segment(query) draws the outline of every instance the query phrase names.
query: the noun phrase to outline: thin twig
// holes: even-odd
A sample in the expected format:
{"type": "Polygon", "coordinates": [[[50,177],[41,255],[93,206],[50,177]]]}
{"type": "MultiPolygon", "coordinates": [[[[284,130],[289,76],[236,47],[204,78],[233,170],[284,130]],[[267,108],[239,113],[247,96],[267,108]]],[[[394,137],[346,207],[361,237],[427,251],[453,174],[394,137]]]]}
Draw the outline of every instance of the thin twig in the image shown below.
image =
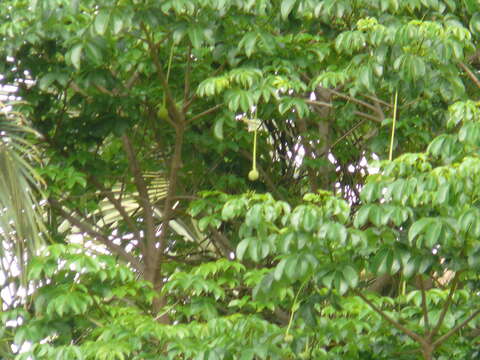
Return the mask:
{"type": "Polygon", "coordinates": [[[338,143],[348,136],[359,127],[367,120],[365,119],[359,122],[337,139],[331,146],[331,148],[335,147],[338,143]]]}
{"type": "Polygon", "coordinates": [[[388,107],[392,108],[393,106],[391,104],[384,101],[380,99],[375,96],[366,94],[362,94],[362,95],[371,100],[379,104],[381,104],[387,107],[388,107]]]}
{"type": "Polygon", "coordinates": [[[377,113],[378,113],[378,109],[374,106],[364,101],[348,95],[344,94],[333,89],[329,89],[327,88],[326,90],[339,97],[345,99],[363,106],[377,113]]]}
{"type": "Polygon", "coordinates": [[[218,104],[194,116],[190,119],[189,118],[188,123],[194,122],[196,120],[204,116],[214,112],[223,106],[223,104],[218,104]]]}
{"type": "MultiPolygon", "coordinates": [[[[187,61],[185,74],[184,87],[184,104],[186,104],[189,96],[190,90],[190,79],[191,71],[192,51],[192,47],[190,44],[188,49],[187,56],[187,61]]],[[[184,107],[184,111],[186,110],[184,107]]]]}
{"type": "MultiPolygon", "coordinates": [[[[373,121],[377,123],[381,123],[382,119],[377,116],[374,116],[363,112],[357,111],[353,111],[354,114],[373,121]]],[[[313,100],[305,100],[306,103],[311,105],[315,105],[320,106],[333,108],[333,104],[330,103],[313,100]]]]}

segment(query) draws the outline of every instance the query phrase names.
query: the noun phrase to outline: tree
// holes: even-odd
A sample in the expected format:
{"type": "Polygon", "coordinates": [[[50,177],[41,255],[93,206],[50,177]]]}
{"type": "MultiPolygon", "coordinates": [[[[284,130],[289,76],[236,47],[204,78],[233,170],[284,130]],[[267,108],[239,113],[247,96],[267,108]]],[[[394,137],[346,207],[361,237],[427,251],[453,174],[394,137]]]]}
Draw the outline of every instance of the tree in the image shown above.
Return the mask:
{"type": "Polygon", "coordinates": [[[108,359],[267,359],[366,359],[457,358],[471,359],[477,352],[478,279],[478,132],[477,79],[480,6],[473,1],[270,0],[252,1],[182,0],[158,2],[126,0],[97,2],[50,0],[40,2],[2,1],[1,24],[4,83],[18,82],[24,104],[16,108],[31,117],[45,163],[40,171],[47,182],[49,234],[56,243],[30,262],[31,298],[3,311],[6,346],[32,344],[18,357],[108,359]],[[380,158],[377,174],[371,174],[373,156],[380,158]]]}

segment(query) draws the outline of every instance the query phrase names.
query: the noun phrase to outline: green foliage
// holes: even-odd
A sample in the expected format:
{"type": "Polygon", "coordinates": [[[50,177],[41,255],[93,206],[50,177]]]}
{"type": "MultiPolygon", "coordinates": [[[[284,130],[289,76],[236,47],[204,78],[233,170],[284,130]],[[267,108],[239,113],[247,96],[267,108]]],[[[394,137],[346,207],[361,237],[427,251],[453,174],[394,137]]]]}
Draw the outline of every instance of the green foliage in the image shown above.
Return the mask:
{"type": "MultiPolygon", "coordinates": [[[[48,207],[45,216],[53,244],[40,252],[28,254],[28,284],[20,289],[27,295],[3,300],[0,331],[0,357],[24,359],[413,359],[471,359],[478,356],[478,268],[480,264],[479,152],[480,134],[478,60],[480,5],[472,0],[322,0],[206,0],[132,1],[3,0],[0,6],[0,84],[14,84],[23,102],[14,109],[32,121],[43,167],[38,170],[47,184],[48,207]],[[384,160],[391,149],[394,160],[384,160]]],[[[22,223],[23,217],[10,215],[1,218],[3,231],[12,219],[22,223]]],[[[18,282],[13,271],[11,278],[1,279],[4,289],[18,282]]],[[[32,178],[10,183],[24,187],[32,178]]],[[[2,173],[0,181],[16,178],[2,173]]],[[[12,249],[5,241],[0,249],[12,249]]]]}

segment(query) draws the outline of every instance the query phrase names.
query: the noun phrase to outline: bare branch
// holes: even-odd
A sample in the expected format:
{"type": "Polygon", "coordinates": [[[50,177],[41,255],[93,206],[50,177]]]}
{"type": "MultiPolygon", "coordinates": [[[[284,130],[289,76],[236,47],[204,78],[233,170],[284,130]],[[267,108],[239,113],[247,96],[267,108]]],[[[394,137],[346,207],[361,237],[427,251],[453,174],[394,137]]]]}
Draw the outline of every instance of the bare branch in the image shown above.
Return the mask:
{"type": "Polygon", "coordinates": [[[371,100],[376,103],[381,104],[387,107],[392,108],[393,108],[393,105],[386,102],[380,99],[375,96],[366,94],[361,94],[365,97],[371,100]]]}
{"type": "MultiPolygon", "coordinates": [[[[358,111],[354,111],[354,114],[373,121],[377,123],[381,123],[382,121],[381,117],[375,116],[362,112],[358,111]]],[[[320,106],[332,108],[334,104],[313,100],[304,100],[307,104],[320,106]]],[[[375,109],[375,111],[378,115],[378,110],[375,109]]]]}
{"type": "Polygon", "coordinates": [[[358,296],[368,305],[383,318],[393,325],[396,328],[420,344],[424,344],[425,340],[419,335],[404,326],[394,319],[392,318],[374,304],[363,294],[359,291],[355,291],[355,294],[358,296]]]}
{"type": "Polygon", "coordinates": [[[115,208],[119,213],[132,232],[134,233],[136,238],[138,239],[139,245],[143,254],[145,251],[145,244],[141,240],[141,236],[138,227],[122,205],[120,200],[116,198],[114,193],[112,191],[108,190],[93,176],[91,176],[90,179],[95,186],[100,190],[102,194],[106,196],[108,200],[112,203],[115,208]]]}
{"type": "Polygon", "coordinates": [[[198,119],[204,116],[214,112],[223,106],[223,104],[218,104],[194,116],[190,119],[188,121],[189,123],[193,122],[198,119]]]}
{"type": "Polygon", "coordinates": [[[228,239],[220,232],[216,229],[215,228],[211,228],[212,233],[216,243],[220,245],[223,255],[228,258],[230,254],[230,253],[234,251],[228,239]]]}
{"type": "Polygon", "coordinates": [[[352,133],[366,121],[366,119],[362,120],[360,122],[355,125],[341,136],[331,145],[331,148],[335,147],[338,143],[344,139],[352,133]]]}
{"type": "MultiPolygon", "coordinates": [[[[185,74],[184,87],[184,104],[186,104],[189,96],[190,90],[190,81],[191,71],[192,51],[192,47],[190,44],[188,49],[187,56],[187,61],[185,74]]],[[[184,110],[186,110],[185,107],[184,110]]]]}
{"type": "MultiPolygon", "coordinates": [[[[305,119],[302,117],[298,117],[298,123],[299,129],[301,133],[300,140],[305,152],[306,158],[311,159],[315,159],[315,152],[307,138],[304,136],[307,132],[307,125],[305,119]]],[[[318,185],[317,180],[318,174],[312,167],[308,166],[307,167],[308,178],[310,186],[310,190],[312,193],[316,193],[318,189],[318,185]]],[[[328,149],[328,144],[327,147],[328,149]]]]}
{"type": "Polygon", "coordinates": [[[466,73],[471,80],[480,88],[480,81],[477,77],[468,67],[465,63],[461,62],[459,65],[466,73]]]}
{"type": "Polygon", "coordinates": [[[424,321],[425,331],[426,336],[429,336],[430,330],[430,326],[428,313],[425,286],[424,281],[422,276],[420,275],[418,276],[419,280],[421,292],[422,301],[421,303],[424,321]]]}
{"type": "Polygon", "coordinates": [[[378,113],[378,109],[374,106],[366,102],[351,96],[342,93],[336,90],[327,88],[321,88],[330,92],[334,95],[336,96],[361,105],[373,111],[378,113]]]}
{"type": "Polygon", "coordinates": [[[464,321],[455,327],[439,338],[433,343],[433,347],[436,347],[440,345],[471,321],[478,315],[480,314],[480,309],[478,309],[464,321]]]}
{"type": "Polygon", "coordinates": [[[432,331],[432,336],[435,336],[438,332],[443,322],[447,312],[449,308],[453,298],[453,294],[455,293],[457,286],[459,277],[459,273],[457,272],[454,277],[451,285],[450,290],[437,323],[432,331]]]}
{"type": "Polygon", "coordinates": [[[70,83],[70,87],[76,92],[87,98],[90,98],[90,96],[73,81],[70,83]]]}
{"type": "Polygon", "coordinates": [[[129,166],[134,178],[134,181],[140,195],[139,200],[142,207],[145,213],[145,223],[146,227],[145,232],[146,246],[148,253],[144,253],[146,259],[148,254],[152,254],[156,252],[155,241],[155,232],[154,213],[152,205],[149,199],[147,186],[144,179],[130,139],[127,134],[122,135],[123,146],[128,159],[129,166]]]}
{"type": "Polygon", "coordinates": [[[107,238],[108,237],[94,229],[92,225],[78,219],[72,214],[64,210],[62,206],[56,199],[50,198],[49,201],[50,205],[54,208],[66,219],[73,225],[79,228],[83,232],[96,239],[106,246],[109,251],[116,255],[120,256],[125,261],[130,263],[137,271],[142,272],[144,271],[144,267],[142,263],[130,253],[126,252],[124,248],[120,246],[115,244],[107,238]]]}
{"type": "Polygon", "coordinates": [[[161,252],[161,255],[166,247],[165,238],[167,231],[165,230],[168,226],[168,222],[169,222],[173,214],[172,204],[176,191],[178,178],[178,174],[182,165],[182,152],[185,128],[184,127],[184,123],[180,123],[176,128],[175,144],[172,159],[170,165],[170,171],[168,187],[167,194],[165,198],[164,205],[162,224],[164,230],[160,234],[159,239],[161,252]]]}
{"type": "Polygon", "coordinates": [[[138,78],[140,74],[138,70],[139,69],[135,70],[131,77],[127,80],[125,84],[125,88],[128,90],[132,89],[131,88],[138,78]]]}

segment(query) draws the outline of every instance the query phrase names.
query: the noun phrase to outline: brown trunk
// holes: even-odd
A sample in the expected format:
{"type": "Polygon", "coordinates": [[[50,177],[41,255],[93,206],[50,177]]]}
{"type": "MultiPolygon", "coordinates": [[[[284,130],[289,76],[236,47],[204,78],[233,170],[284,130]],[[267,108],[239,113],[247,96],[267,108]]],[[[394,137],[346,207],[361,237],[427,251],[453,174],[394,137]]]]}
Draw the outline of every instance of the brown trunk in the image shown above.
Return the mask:
{"type": "Polygon", "coordinates": [[[422,345],[422,352],[424,360],[432,360],[433,358],[433,354],[434,348],[431,343],[425,343],[423,344],[422,345]]]}
{"type": "Polygon", "coordinates": [[[146,257],[145,262],[146,263],[144,275],[144,279],[152,284],[157,296],[153,298],[152,305],[152,311],[156,319],[161,323],[166,324],[170,324],[171,322],[167,312],[165,308],[167,301],[165,297],[161,295],[161,291],[164,283],[162,277],[160,273],[160,269],[159,262],[155,263],[157,258],[158,258],[157,254],[152,254],[146,257]]]}
{"type": "MultiPolygon", "coordinates": [[[[328,156],[330,148],[330,125],[329,121],[332,112],[330,107],[319,107],[316,109],[319,116],[319,121],[317,125],[318,129],[318,138],[320,141],[317,151],[318,155],[324,158],[328,161],[328,156]]],[[[334,167],[327,165],[318,168],[319,181],[319,185],[322,189],[331,190],[331,181],[330,174],[334,167]]],[[[332,99],[332,94],[326,89],[318,89],[315,93],[318,101],[326,103],[331,103],[332,99]]]]}
{"type": "Polygon", "coordinates": [[[159,323],[166,324],[171,324],[171,320],[168,313],[166,308],[167,302],[166,296],[160,295],[163,285],[163,281],[160,279],[154,287],[157,295],[153,300],[152,305],[152,310],[156,315],[156,319],[159,323]]]}

